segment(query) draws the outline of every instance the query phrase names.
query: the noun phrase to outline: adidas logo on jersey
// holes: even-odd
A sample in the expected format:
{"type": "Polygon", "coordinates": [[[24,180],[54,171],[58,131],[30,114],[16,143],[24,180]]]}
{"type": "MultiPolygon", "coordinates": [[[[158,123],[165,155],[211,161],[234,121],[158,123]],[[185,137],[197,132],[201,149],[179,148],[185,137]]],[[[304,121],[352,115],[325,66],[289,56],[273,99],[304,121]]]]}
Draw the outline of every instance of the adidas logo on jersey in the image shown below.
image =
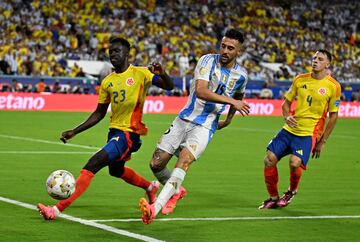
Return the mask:
{"type": "Polygon", "coordinates": [[[302,87],[303,89],[307,89],[307,87],[305,83],[302,87]]]}

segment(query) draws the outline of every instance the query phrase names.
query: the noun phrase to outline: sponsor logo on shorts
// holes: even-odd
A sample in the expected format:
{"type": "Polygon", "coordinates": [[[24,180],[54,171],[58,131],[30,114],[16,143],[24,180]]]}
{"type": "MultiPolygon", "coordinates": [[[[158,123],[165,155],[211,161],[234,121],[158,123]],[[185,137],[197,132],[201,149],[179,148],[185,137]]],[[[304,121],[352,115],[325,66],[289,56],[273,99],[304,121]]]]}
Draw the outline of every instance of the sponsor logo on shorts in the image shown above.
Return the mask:
{"type": "Polygon", "coordinates": [[[338,107],[340,104],[340,100],[336,100],[335,102],[335,106],[338,107]]]}
{"type": "Polygon", "coordinates": [[[297,154],[303,155],[303,150],[297,150],[296,153],[299,153],[297,154]]]}

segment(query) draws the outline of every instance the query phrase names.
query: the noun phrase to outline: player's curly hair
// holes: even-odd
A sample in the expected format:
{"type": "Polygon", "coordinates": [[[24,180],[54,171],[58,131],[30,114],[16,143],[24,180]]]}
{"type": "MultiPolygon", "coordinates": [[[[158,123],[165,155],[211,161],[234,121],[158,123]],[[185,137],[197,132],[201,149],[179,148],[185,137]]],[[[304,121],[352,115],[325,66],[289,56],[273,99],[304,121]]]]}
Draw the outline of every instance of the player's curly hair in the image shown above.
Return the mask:
{"type": "Polygon", "coordinates": [[[119,43],[124,46],[127,47],[130,51],[131,46],[129,42],[127,42],[129,41],[121,37],[114,35],[110,37],[109,42],[111,44],[119,43]]]}
{"type": "Polygon", "coordinates": [[[241,44],[244,42],[244,36],[242,32],[238,29],[233,28],[228,30],[227,30],[224,36],[228,38],[234,39],[238,40],[241,44]]]}

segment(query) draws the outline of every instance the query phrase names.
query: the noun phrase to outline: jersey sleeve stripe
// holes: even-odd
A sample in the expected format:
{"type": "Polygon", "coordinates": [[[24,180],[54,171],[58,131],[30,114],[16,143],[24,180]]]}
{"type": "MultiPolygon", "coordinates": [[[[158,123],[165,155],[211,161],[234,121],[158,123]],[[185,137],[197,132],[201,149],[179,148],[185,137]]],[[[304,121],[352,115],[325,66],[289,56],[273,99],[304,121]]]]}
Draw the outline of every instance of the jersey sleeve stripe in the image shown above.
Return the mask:
{"type": "Polygon", "coordinates": [[[336,88],[336,97],[340,97],[341,95],[341,87],[340,85],[333,77],[329,76],[328,80],[334,84],[336,88]]]}
{"type": "Polygon", "coordinates": [[[313,132],[313,137],[315,137],[317,141],[318,140],[320,139],[324,128],[326,116],[327,114],[327,106],[325,106],[324,111],[321,117],[315,126],[313,132]]]}
{"type": "Polygon", "coordinates": [[[147,129],[141,119],[142,115],[142,110],[143,106],[140,101],[141,95],[143,91],[143,87],[144,86],[140,85],[139,93],[137,99],[136,105],[131,115],[130,122],[130,127],[132,130],[136,130],[140,135],[144,135],[147,133],[147,129]]]}
{"type": "Polygon", "coordinates": [[[205,67],[207,64],[211,56],[212,55],[207,55],[209,56],[205,56],[201,63],[201,67],[205,67]]]}

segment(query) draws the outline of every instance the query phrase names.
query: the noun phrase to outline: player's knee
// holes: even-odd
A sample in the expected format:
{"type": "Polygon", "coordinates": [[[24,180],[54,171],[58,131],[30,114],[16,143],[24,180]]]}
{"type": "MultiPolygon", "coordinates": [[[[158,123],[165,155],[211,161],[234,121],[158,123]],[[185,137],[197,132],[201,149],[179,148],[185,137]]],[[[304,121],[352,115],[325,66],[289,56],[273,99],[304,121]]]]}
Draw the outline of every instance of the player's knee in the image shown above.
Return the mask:
{"type": "Polygon", "coordinates": [[[271,157],[272,156],[267,155],[266,157],[265,155],[264,162],[265,167],[274,167],[276,164],[276,160],[271,157]]]}
{"type": "Polygon", "coordinates": [[[150,169],[155,173],[160,171],[164,169],[166,166],[171,157],[172,156],[168,154],[164,151],[158,148],[157,148],[154,153],[152,158],[150,162],[150,169]]]}
{"type": "Polygon", "coordinates": [[[297,157],[292,157],[291,156],[289,165],[291,169],[295,169],[299,167],[301,164],[301,159],[297,157]]]}
{"type": "Polygon", "coordinates": [[[150,169],[155,173],[156,173],[164,169],[166,165],[166,164],[164,161],[163,163],[161,159],[155,159],[157,160],[152,159],[150,162],[150,169]]]}

